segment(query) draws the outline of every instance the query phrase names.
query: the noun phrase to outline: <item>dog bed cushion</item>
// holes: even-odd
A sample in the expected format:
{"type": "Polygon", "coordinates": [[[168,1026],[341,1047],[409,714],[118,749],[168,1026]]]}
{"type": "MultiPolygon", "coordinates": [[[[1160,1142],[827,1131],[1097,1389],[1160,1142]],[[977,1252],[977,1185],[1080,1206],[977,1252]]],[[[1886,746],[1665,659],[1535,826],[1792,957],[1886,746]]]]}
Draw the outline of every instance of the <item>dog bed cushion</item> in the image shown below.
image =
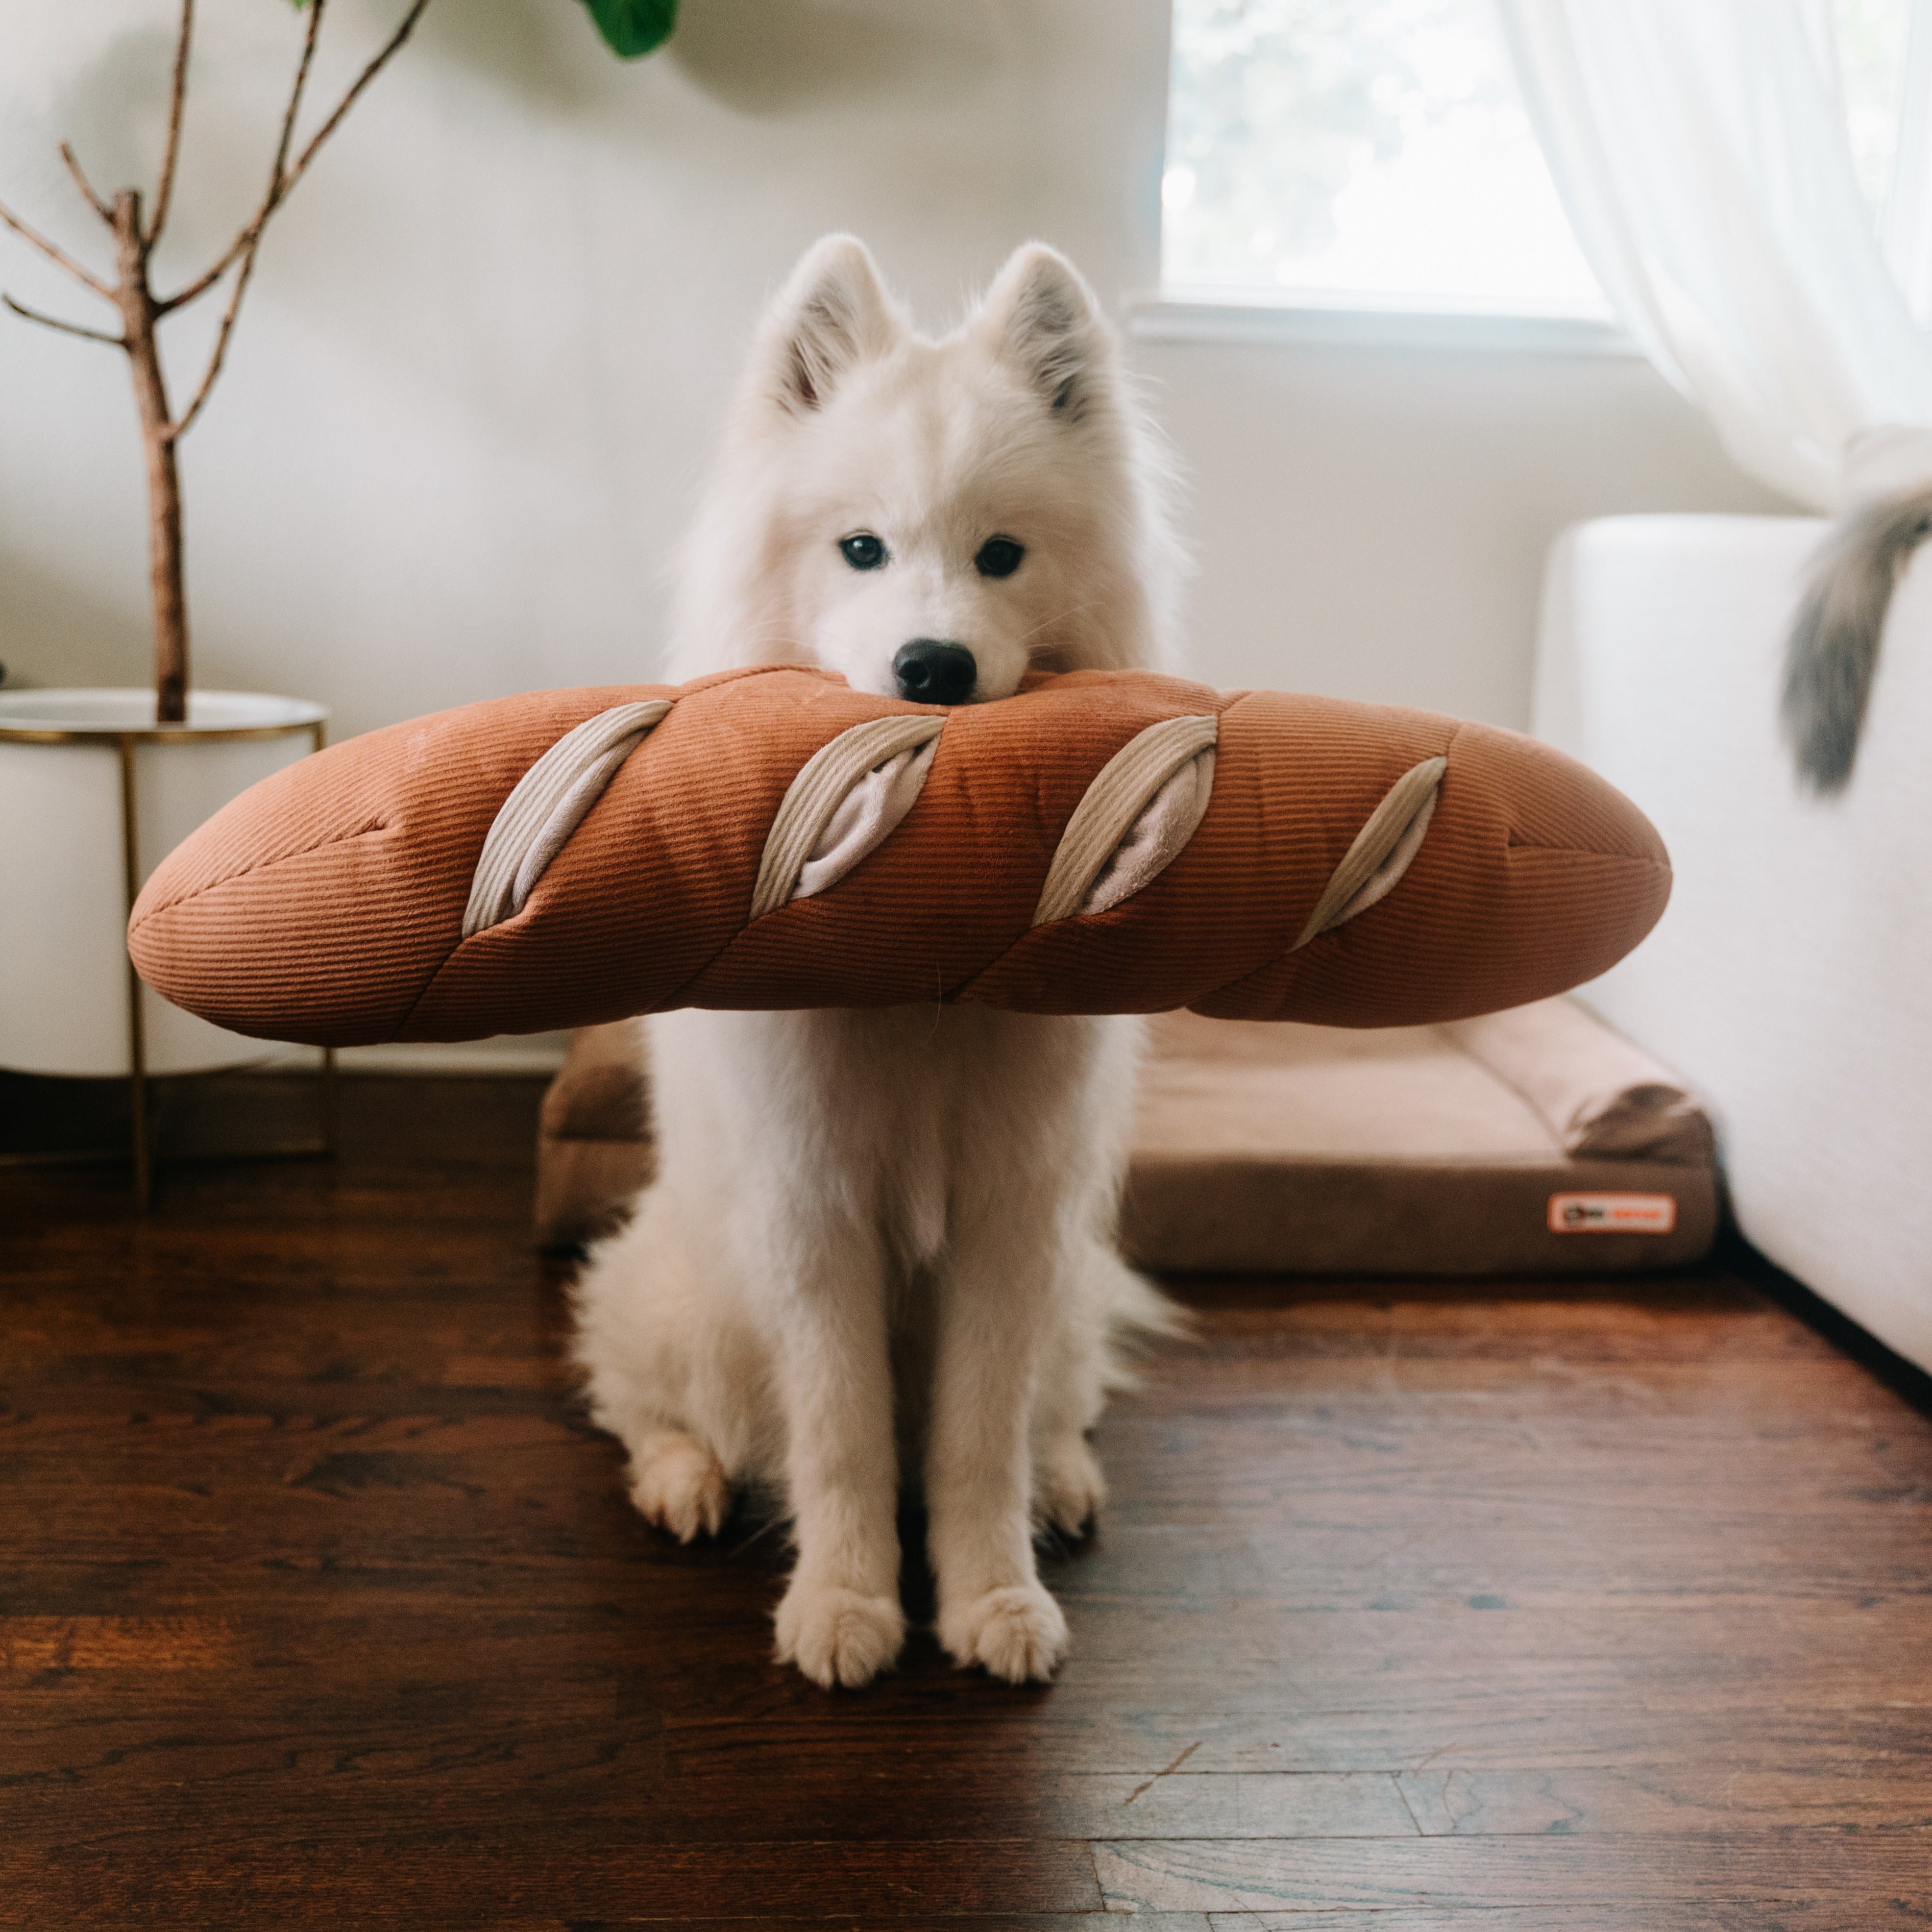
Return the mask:
{"type": "MultiPolygon", "coordinates": [[[[1714,1148],[1709,1121],[1672,1076],[1571,1000],[1554,1000],[1460,1025],[1369,1030],[1214,1021],[1183,1012],[1156,1018],[1142,1082],[1122,1225],[1126,1250],[1140,1265],[1167,1271],[1382,1273],[1452,1276],[1514,1272],[1602,1273],[1684,1264],[1708,1251],[1718,1217],[1714,1148]]],[[[542,1106],[536,1226],[543,1245],[578,1243],[610,1229],[652,1169],[640,1027],[631,1023],[580,1030],[542,1106]]]]}
{"type": "Polygon", "coordinates": [[[594,1023],[680,1006],[769,1009],[970,1000],[1036,1012],[1196,1010],[1217,1016],[1368,1026],[1459,1018],[1560,991],[1600,973],[1650,929],[1669,894],[1666,855],[1641,814],[1580,764],[1517,734],[1412,710],[1266,692],[1226,693],[1154,674],[1082,672],[1037,679],[1013,698],[947,710],[872,697],[816,670],[766,667],[671,686],[550,692],[476,705],[356,738],[295,765],[234,800],[155,870],[132,912],[129,946],[142,976],[171,1000],[244,1034],[326,1044],[458,1039],[594,1023]]]}
{"type": "Polygon", "coordinates": [[[1143,1081],[1122,1222],[1124,1246],[1143,1265],[1167,1270],[1408,1274],[1457,1276],[1523,1272],[1598,1273],[1684,1264],[1708,1251],[1718,1212],[1714,1144],[1709,1123],[1670,1076],[1572,1002],[1554,1000],[1473,1024],[1360,1031],[1204,1021],[1185,1013],[1160,1018],[1143,1081]]]}

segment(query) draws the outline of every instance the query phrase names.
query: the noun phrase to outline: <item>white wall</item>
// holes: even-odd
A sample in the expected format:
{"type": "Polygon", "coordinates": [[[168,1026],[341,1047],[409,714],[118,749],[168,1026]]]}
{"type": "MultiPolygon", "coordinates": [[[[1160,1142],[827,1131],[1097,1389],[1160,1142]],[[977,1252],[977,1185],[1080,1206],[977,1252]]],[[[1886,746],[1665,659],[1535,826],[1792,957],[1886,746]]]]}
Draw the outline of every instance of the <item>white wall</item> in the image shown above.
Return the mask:
{"type": "MultiPolygon", "coordinates": [[[[944,321],[1016,242],[1039,234],[1066,248],[1110,299],[1153,286],[1166,23],[1162,0],[689,0],[672,51],[633,67],[604,53],[575,0],[436,0],[416,40],[361,106],[272,232],[222,388],[184,448],[196,681],[320,697],[346,731],[487,694],[651,675],[662,616],[662,572],[756,306],[804,244],[830,227],[857,230],[926,315],[944,321]]],[[[1136,350],[1192,484],[1196,668],[1212,681],[1300,686],[1525,722],[1539,562],[1550,535],[1579,516],[1634,508],[1760,508],[1770,501],[1730,468],[1699,419],[1634,361],[1145,344],[1136,350]]],[[[118,357],[0,316],[0,658],[32,682],[140,682],[147,675],[145,533],[138,448],[118,357]]],[[[69,134],[104,186],[142,176],[158,151],[172,0],[0,0],[0,197],[98,262],[104,238],[64,181],[53,147],[69,134]]],[[[249,203],[299,27],[278,0],[205,0],[184,177],[166,262],[178,274],[218,249],[249,203]]],[[[399,0],[334,0],[318,100],[400,10],[399,0]]],[[[0,235],[0,286],[81,317],[89,305],[23,248],[0,235]]],[[[174,325],[178,386],[214,318],[205,310],[174,325]]]]}

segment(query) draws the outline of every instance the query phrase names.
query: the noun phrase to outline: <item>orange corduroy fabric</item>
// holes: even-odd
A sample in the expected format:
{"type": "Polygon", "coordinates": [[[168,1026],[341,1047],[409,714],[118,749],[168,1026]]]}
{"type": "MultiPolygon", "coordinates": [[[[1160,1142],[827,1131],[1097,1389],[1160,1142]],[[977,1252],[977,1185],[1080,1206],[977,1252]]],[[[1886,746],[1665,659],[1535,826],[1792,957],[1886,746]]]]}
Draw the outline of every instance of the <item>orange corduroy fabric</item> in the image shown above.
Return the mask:
{"type": "Polygon", "coordinates": [[[1206,1014],[1378,1027],[1444,1021],[1540,999],[1603,971],[1654,924],[1670,892],[1669,861],[1654,831],[1628,800],[1563,754],[1510,732],[1403,709],[1267,692],[1224,693],[1155,674],[1081,672],[1037,680],[1015,698],[950,710],[924,790],[898,829],[834,888],[747,922],[765,836],[800,767],[838,734],[869,718],[924,709],[854,692],[828,674],[768,667],[670,686],[602,687],[493,700],[372,733],[299,762],[233,801],[156,869],[133,912],[129,944],[142,976],[176,1003],[245,1034],[321,1044],[454,1040],[592,1023],[677,1006],[778,1008],[969,1000],[1045,1013],[1150,1011],[1189,1006],[1206,1014]],[[1214,712],[1220,720],[1212,798],[1194,837],[1165,872],[1111,910],[1030,926],[1054,848],[1088,785],[1118,750],[1158,720],[1214,712]],[[483,840],[512,788],[565,731],[611,706],[661,695],[677,701],[623,765],[515,916],[465,940],[460,928],[483,840]],[[1448,760],[1426,837],[1395,890],[1348,923],[1290,950],[1338,862],[1396,778],[1437,754],[1448,760]]]}

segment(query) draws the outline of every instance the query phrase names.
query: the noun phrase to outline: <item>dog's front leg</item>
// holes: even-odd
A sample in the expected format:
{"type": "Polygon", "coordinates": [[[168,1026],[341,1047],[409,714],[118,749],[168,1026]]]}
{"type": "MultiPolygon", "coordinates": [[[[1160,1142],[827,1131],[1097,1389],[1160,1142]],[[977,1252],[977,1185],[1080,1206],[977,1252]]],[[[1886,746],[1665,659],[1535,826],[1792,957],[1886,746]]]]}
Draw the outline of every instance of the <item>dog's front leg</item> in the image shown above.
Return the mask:
{"type": "Polygon", "coordinates": [[[776,1617],[777,1654],[821,1685],[860,1686],[898,1658],[905,1627],[898,1591],[897,1474],[884,1262],[875,1243],[851,1227],[816,1230],[781,1292],[785,1296],[774,1364],[788,1430],[787,1477],[799,1558],[776,1617]]]}
{"type": "Polygon", "coordinates": [[[940,1282],[926,1480],[929,1545],[938,1585],[938,1634],[946,1651],[961,1664],[980,1664],[993,1675],[1016,1682],[1050,1678],[1066,1650],[1067,1630],[1060,1609],[1038,1580],[1031,1540],[1029,1413],[1045,1315],[1058,1271],[1054,1203],[1001,1200],[956,1228],[940,1282]]]}

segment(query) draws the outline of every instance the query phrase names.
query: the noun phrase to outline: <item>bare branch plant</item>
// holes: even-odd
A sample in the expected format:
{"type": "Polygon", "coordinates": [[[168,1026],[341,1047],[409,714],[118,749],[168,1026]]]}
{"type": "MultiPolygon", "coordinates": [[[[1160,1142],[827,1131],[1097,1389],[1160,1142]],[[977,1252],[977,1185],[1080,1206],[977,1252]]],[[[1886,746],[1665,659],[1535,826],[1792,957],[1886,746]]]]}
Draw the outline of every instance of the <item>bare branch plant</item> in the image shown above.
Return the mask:
{"type": "Polygon", "coordinates": [[[59,152],[78,189],[114,237],[115,267],[112,279],[94,274],[2,205],[0,221],[118,312],[118,334],[43,314],[4,295],[0,300],[26,320],[122,349],[129,358],[147,463],[154,622],[157,722],[184,722],[188,691],[188,636],[183,581],[182,506],[176,453],[178,442],[199,416],[220,372],[266,227],[359,95],[407,40],[430,0],[413,0],[398,26],[292,160],[294,137],[327,0],[307,0],[307,27],[266,188],[254,212],[229,246],[205,272],[170,294],[157,295],[151,284],[151,261],[170,212],[181,143],[195,0],[182,0],[164,154],[152,209],[144,220],[142,191],[126,187],[106,200],[92,188],[69,145],[59,152]],[[177,414],[171,404],[158,340],[158,322],[212,291],[233,269],[236,272],[208,362],[186,407],[177,414]]]}

